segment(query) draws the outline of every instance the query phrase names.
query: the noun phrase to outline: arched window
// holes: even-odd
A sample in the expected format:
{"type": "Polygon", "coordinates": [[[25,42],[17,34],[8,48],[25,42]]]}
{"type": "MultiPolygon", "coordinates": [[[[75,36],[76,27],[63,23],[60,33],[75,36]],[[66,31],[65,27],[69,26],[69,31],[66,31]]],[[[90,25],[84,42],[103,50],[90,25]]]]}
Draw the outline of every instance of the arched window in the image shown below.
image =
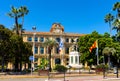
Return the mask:
{"type": "Polygon", "coordinates": [[[76,55],[75,57],[75,64],[79,63],[78,62],[78,59],[76,55]]]}
{"type": "Polygon", "coordinates": [[[34,41],[37,42],[38,42],[38,37],[35,37],[34,41]]]}
{"type": "Polygon", "coordinates": [[[61,64],[60,58],[56,58],[55,60],[55,64],[61,64]]]}
{"type": "Polygon", "coordinates": [[[65,52],[67,54],[69,54],[69,47],[66,47],[65,52]]]}
{"type": "Polygon", "coordinates": [[[73,64],[73,56],[71,56],[71,64],[73,64]]]}
{"type": "Polygon", "coordinates": [[[79,39],[76,39],[76,42],[79,42],[79,39]]]}
{"type": "Polygon", "coordinates": [[[44,37],[40,37],[40,42],[44,42],[44,37]]]}
{"type": "Polygon", "coordinates": [[[69,38],[66,38],[66,42],[68,43],[69,42],[69,38]]]}
{"type": "Polygon", "coordinates": [[[38,47],[35,47],[34,52],[35,50],[35,54],[38,54],[38,47]]]}
{"type": "Polygon", "coordinates": [[[59,44],[60,41],[60,38],[56,38],[56,40],[59,44]]]}
{"type": "Polygon", "coordinates": [[[59,49],[60,48],[56,47],[56,54],[59,54],[59,49]]]}
{"type": "Polygon", "coordinates": [[[32,37],[28,37],[27,40],[29,42],[33,41],[32,40],[32,37]]]}

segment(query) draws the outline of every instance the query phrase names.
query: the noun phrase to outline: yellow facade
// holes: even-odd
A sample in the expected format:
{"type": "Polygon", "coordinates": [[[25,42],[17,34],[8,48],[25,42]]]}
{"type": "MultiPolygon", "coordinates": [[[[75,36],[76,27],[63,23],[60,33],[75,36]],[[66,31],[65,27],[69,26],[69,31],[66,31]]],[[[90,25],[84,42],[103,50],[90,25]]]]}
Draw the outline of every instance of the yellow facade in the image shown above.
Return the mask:
{"type": "Polygon", "coordinates": [[[34,65],[36,66],[41,64],[41,59],[43,58],[47,58],[48,60],[48,56],[49,56],[47,48],[43,45],[46,39],[49,38],[56,40],[58,43],[59,41],[59,39],[62,38],[63,40],[64,45],[62,54],[59,54],[58,51],[58,47],[56,47],[54,46],[52,50],[51,57],[52,57],[51,62],[52,69],[56,64],[61,64],[66,66],[67,65],[69,64],[69,54],[72,50],[72,46],[76,44],[77,44],[79,37],[85,35],[83,34],[68,33],[64,32],[64,28],[61,24],[57,23],[53,23],[55,24],[52,24],[52,26],[50,30],[50,32],[25,32],[23,35],[23,40],[24,42],[28,42],[32,44],[33,46],[32,51],[34,50],[33,54],[35,58],[34,65]],[[35,43],[34,41],[35,39],[35,43]],[[73,41],[74,39],[74,43],[73,41]]]}

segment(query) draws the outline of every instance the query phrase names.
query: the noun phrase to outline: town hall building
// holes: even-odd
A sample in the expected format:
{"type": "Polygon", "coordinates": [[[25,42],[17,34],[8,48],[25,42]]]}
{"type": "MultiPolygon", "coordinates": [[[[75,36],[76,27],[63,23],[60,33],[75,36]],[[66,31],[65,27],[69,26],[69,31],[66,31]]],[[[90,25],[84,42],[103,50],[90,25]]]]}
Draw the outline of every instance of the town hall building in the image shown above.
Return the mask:
{"type": "Polygon", "coordinates": [[[79,37],[84,36],[84,34],[70,33],[64,32],[64,27],[59,23],[53,23],[51,28],[49,32],[34,32],[36,31],[31,32],[27,32],[23,33],[23,40],[24,42],[28,42],[32,44],[33,45],[32,49],[35,60],[34,58],[34,67],[39,66],[37,65],[41,65],[42,61],[41,63],[42,59],[48,59],[49,53],[48,55],[48,51],[47,49],[44,45],[45,40],[49,38],[52,39],[57,40],[55,41],[60,42],[60,38],[64,39],[63,40],[63,53],[61,54],[59,54],[59,47],[54,46],[51,54],[51,66],[53,67],[57,64],[61,64],[67,66],[65,65],[69,65],[69,54],[72,50],[73,46],[76,45],[76,48],[78,52],[79,50],[77,46],[77,43],[79,39],[79,37]]]}

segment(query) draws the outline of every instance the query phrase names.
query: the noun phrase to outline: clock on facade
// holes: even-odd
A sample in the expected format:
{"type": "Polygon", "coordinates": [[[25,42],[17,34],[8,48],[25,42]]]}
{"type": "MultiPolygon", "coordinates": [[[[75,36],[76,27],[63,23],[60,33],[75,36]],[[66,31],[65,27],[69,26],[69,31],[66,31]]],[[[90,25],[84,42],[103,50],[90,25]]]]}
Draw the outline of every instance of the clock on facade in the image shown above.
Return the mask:
{"type": "Polygon", "coordinates": [[[60,29],[56,29],[56,32],[59,33],[60,33],[60,29]]]}

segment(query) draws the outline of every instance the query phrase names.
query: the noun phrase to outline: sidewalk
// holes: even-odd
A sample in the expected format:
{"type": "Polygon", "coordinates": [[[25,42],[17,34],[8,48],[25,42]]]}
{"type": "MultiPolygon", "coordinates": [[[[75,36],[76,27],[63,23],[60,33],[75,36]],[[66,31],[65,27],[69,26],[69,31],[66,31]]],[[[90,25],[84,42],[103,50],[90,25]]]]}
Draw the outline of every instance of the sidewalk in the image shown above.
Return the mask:
{"type": "MultiPolygon", "coordinates": [[[[116,78],[116,74],[110,73],[112,74],[107,75],[104,79],[103,76],[102,72],[101,74],[96,74],[91,72],[90,74],[87,72],[83,73],[78,74],[80,73],[68,74],[70,73],[65,74],[65,80],[68,81],[120,81],[120,78],[116,78]]],[[[36,74],[30,75],[32,74],[27,74],[23,75],[0,75],[0,79],[29,79],[27,78],[31,79],[29,78],[33,79],[39,79],[39,81],[60,81],[64,81],[64,74],[59,74],[51,75],[49,80],[48,80],[48,76],[40,76],[36,74]]],[[[34,81],[36,80],[32,80],[34,81]]]]}
{"type": "MultiPolygon", "coordinates": [[[[64,81],[64,77],[57,77],[55,78],[53,77],[48,80],[48,78],[44,76],[45,77],[41,76],[37,76],[25,75],[7,75],[5,76],[0,76],[0,81],[64,81]]],[[[65,77],[65,81],[120,81],[120,78],[115,78],[109,77],[103,78],[103,76],[102,75],[90,76],[92,75],[88,76],[90,75],[86,75],[84,76],[79,76],[65,77]]]]}

